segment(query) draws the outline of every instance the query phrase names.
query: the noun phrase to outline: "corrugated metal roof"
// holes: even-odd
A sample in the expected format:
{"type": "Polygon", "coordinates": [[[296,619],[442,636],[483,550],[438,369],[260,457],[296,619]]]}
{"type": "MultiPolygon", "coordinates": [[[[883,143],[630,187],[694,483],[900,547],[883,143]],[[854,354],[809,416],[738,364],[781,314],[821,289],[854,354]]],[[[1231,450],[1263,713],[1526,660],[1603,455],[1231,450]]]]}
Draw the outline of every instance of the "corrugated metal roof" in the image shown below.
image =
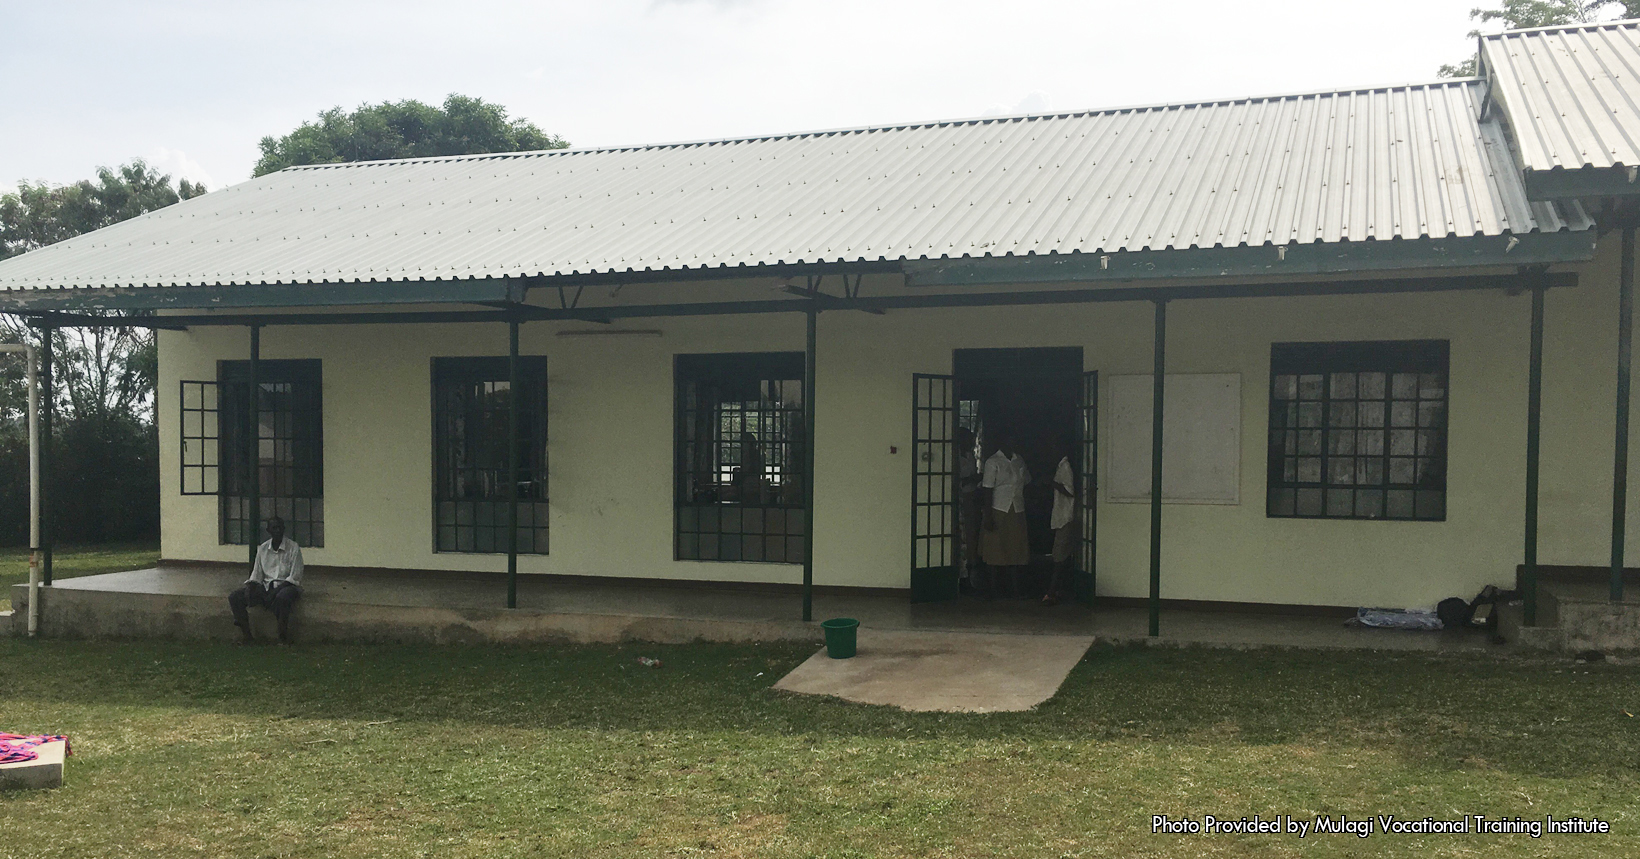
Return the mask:
{"type": "Polygon", "coordinates": [[[1477,121],[1481,84],[1474,80],[1432,84],[1026,117],[994,118],[659,146],[456,157],[290,168],[0,263],[0,288],[191,285],[528,276],[824,262],[1060,253],[1474,236],[1589,228],[1583,210],[1527,201],[1497,123],[1477,121]]]}
{"type": "Polygon", "coordinates": [[[1493,87],[1488,96],[1504,107],[1515,135],[1521,166],[1527,170],[1640,165],[1640,20],[1511,31],[1481,38],[1481,61],[1493,87]]]}

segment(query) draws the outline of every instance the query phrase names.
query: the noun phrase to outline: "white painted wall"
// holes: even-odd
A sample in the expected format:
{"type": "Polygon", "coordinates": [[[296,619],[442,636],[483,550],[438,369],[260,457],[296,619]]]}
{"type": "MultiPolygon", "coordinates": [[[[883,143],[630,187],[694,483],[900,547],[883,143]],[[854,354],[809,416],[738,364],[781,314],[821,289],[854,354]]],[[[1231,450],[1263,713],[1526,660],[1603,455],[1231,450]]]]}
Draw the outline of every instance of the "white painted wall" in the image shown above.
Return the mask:
{"type": "MultiPolygon", "coordinates": [[[[1418,606],[1511,581],[1521,553],[1529,296],[1492,293],[1179,301],[1169,306],[1169,370],[1181,373],[1236,373],[1241,375],[1240,504],[1166,506],[1162,595],[1167,598],[1343,605],[1418,606]],[[1418,338],[1452,341],[1448,520],[1440,523],[1269,519],[1263,514],[1269,358],[1271,342],[1418,338]]],[[[692,352],[802,350],[803,318],[793,314],[633,321],[620,327],[662,329],[662,337],[555,337],[555,331],[589,326],[533,322],[523,328],[523,351],[550,359],[552,555],[521,557],[522,572],[772,582],[799,582],[799,566],[672,560],[672,355],[692,352]]],[[[907,587],[910,525],[910,385],[913,372],[949,372],[953,348],[1082,346],[1086,367],[1110,375],[1150,372],[1151,307],[1146,303],[822,314],[819,335],[816,581],[828,585],[907,587]]],[[[416,569],[503,570],[504,555],[437,554],[432,548],[430,372],[432,357],[505,354],[506,327],[497,325],[267,327],[263,333],[263,357],[323,360],[327,546],[308,552],[309,563],[416,569]]],[[[1578,288],[1551,291],[1547,304],[1541,561],[1604,565],[1609,547],[1616,292],[1615,242],[1607,242],[1578,288]]],[[[217,545],[216,499],[179,495],[178,380],[216,378],[216,360],[245,358],[249,337],[243,329],[199,327],[186,332],[161,332],[162,553],[169,559],[241,560],[243,547],[217,545]]],[[[1148,507],[1106,503],[1100,507],[1100,594],[1142,597],[1148,590],[1148,507]]],[[[681,284],[628,289],[623,301],[697,301],[717,286],[681,284]]]]}

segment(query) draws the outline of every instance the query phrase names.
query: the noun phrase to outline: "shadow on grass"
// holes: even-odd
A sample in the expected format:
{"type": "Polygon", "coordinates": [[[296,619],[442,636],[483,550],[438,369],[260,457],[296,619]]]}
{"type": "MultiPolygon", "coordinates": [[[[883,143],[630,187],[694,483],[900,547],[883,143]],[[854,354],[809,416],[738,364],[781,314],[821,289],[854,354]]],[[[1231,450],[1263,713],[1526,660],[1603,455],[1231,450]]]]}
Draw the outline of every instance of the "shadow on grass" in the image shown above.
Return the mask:
{"type": "Polygon", "coordinates": [[[2,641],[0,645],[0,685],[8,698],[65,704],[162,707],[187,711],[342,720],[457,721],[474,725],[619,731],[744,732],[772,734],[1031,741],[1147,739],[1218,744],[1331,743],[1392,749],[1424,765],[1501,768],[1542,777],[1599,774],[1630,783],[1640,774],[1640,717],[1640,669],[1625,665],[1590,665],[1445,655],[1302,651],[1242,651],[1096,646],[1071,674],[1057,696],[1032,712],[1005,714],[922,714],[775,692],[768,687],[814,651],[808,644],[517,647],[308,646],[290,649],[161,642],[2,641]],[[640,654],[662,659],[659,670],[638,665],[640,654]]]}

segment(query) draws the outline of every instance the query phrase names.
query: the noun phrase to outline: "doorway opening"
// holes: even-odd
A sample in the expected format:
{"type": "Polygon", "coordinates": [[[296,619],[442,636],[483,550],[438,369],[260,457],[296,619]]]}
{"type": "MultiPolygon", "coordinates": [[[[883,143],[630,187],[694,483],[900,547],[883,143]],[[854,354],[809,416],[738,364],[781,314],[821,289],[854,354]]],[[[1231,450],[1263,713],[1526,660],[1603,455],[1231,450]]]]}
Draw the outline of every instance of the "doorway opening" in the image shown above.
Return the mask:
{"type": "Polygon", "coordinates": [[[1058,592],[1088,603],[1092,599],[1095,526],[1092,507],[1097,443],[1097,373],[1083,372],[1082,348],[959,349],[954,352],[951,376],[916,374],[913,381],[915,427],[914,512],[911,582],[913,602],[952,600],[965,593],[1040,599],[1048,589],[1054,567],[1054,476],[1062,456],[1070,458],[1074,498],[1070,502],[1075,515],[1067,549],[1070,555],[1058,583],[1058,592]],[[1023,459],[1032,479],[1023,496],[1027,561],[1000,578],[981,558],[983,505],[975,485],[1003,435],[1012,440],[1013,452],[1023,459]]]}

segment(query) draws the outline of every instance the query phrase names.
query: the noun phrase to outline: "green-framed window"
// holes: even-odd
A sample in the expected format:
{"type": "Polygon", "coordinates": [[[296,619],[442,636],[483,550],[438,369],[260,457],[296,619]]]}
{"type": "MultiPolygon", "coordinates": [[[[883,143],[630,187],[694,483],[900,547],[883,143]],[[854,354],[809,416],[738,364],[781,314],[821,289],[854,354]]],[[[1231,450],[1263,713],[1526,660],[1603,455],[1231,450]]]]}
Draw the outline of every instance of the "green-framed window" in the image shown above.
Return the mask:
{"type": "Polygon", "coordinates": [[[1272,345],[1267,510],[1269,517],[1443,521],[1446,517],[1449,369],[1448,341],[1377,341],[1329,343],[1281,343],[1272,345]]]}
{"type": "MultiPolygon", "coordinates": [[[[285,521],[288,536],[302,546],[325,546],[322,403],[322,366],[318,359],[266,360],[259,361],[257,415],[254,428],[249,417],[249,361],[221,361],[218,366],[220,411],[215,422],[221,430],[219,477],[219,533],[221,543],[242,545],[263,539],[261,523],[250,522],[250,470],[247,466],[254,448],[254,466],[259,496],[258,511],[262,522],[276,515],[285,521]]],[[[190,401],[185,390],[185,432],[190,401]]]]}
{"type": "Polygon", "coordinates": [[[803,410],[803,353],[730,353],[675,356],[675,558],[685,560],[802,563],[804,552],[804,514],[805,448],[803,410]]]}
{"type": "MultiPolygon", "coordinates": [[[[503,357],[434,358],[434,514],[435,550],[440,552],[501,553],[508,551],[508,416],[512,402],[508,359],[503,357]]],[[[520,361],[520,388],[518,392],[518,552],[547,555],[549,531],[547,420],[547,364],[544,356],[522,356],[520,361]]]]}

